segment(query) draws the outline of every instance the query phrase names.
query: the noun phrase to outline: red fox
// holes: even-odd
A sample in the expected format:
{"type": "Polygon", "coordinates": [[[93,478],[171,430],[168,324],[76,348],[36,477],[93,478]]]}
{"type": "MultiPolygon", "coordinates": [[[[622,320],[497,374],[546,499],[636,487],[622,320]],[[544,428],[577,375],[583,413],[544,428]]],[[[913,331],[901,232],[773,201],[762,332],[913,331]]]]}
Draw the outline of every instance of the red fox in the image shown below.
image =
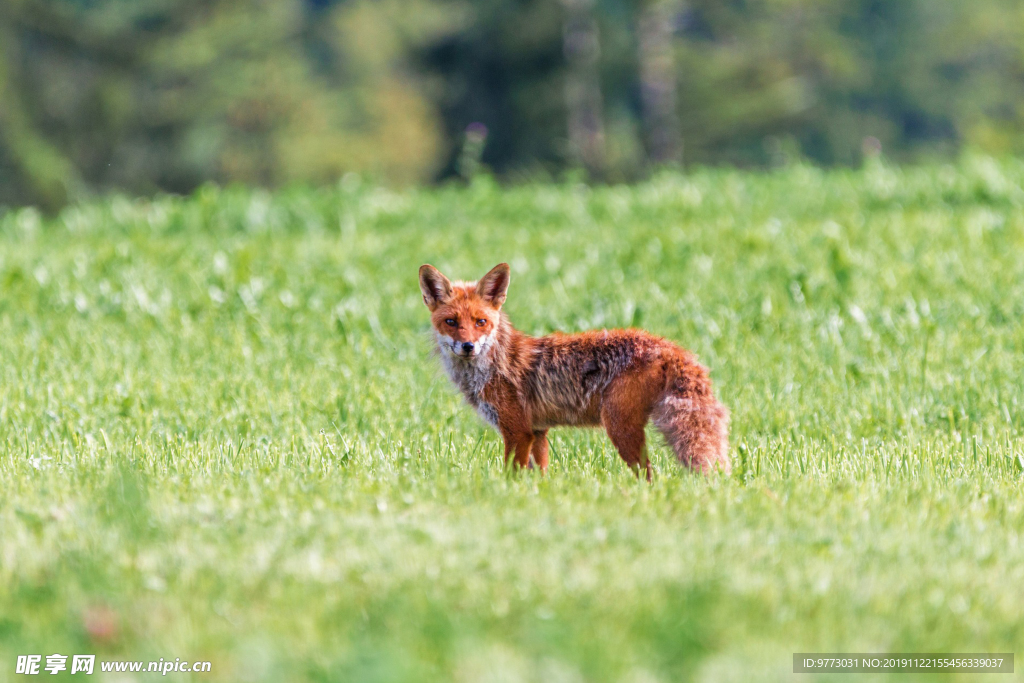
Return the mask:
{"type": "Polygon", "coordinates": [[[510,280],[510,267],[502,262],[476,282],[451,282],[432,265],[423,265],[418,272],[424,302],[429,309],[439,352],[448,375],[486,422],[497,428],[504,440],[506,464],[513,457],[516,466],[547,469],[549,461],[548,429],[557,426],[603,426],[621,457],[638,476],[642,468],[651,480],[651,467],[645,449],[645,424],[651,418],[682,463],[699,472],[730,471],[728,452],[728,411],[713,395],[708,371],[690,353],[666,340],[637,329],[592,331],[576,334],[555,333],[538,339],[517,331],[502,310],[510,280]]]}

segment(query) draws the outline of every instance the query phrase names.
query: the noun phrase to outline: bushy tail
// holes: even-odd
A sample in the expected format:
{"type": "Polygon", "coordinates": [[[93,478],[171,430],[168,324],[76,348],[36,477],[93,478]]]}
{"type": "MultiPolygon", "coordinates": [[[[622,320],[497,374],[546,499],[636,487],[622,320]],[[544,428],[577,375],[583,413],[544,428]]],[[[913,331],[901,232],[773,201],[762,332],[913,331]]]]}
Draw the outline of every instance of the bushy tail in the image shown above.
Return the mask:
{"type": "Polygon", "coordinates": [[[681,463],[692,469],[708,474],[716,470],[729,474],[731,467],[728,452],[729,411],[713,395],[708,371],[686,352],[680,350],[679,354],[667,360],[665,390],[654,406],[652,421],[663,435],[681,463]]]}

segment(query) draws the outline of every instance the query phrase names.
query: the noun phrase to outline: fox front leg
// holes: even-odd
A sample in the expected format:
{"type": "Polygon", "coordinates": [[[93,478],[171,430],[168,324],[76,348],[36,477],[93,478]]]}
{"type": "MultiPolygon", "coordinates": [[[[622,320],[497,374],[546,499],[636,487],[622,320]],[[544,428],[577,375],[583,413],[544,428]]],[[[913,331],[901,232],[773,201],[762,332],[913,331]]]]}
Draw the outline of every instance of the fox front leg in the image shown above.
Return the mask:
{"type": "Polygon", "coordinates": [[[533,444],[534,437],[532,432],[528,431],[513,431],[508,432],[502,430],[505,448],[505,464],[508,465],[511,458],[517,468],[523,468],[529,466],[531,449],[533,444]]]}
{"type": "Polygon", "coordinates": [[[497,427],[504,440],[506,467],[512,459],[518,469],[529,466],[534,437],[529,410],[519,398],[516,388],[506,382],[497,381],[484,390],[484,400],[493,405],[497,416],[497,427]]]}
{"type": "Polygon", "coordinates": [[[543,430],[535,430],[533,434],[534,438],[531,450],[531,455],[532,459],[531,466],[537,465],[542,472],[546,472],[549,464],[549,447],[547,437],[547,429],[543,430]]]}

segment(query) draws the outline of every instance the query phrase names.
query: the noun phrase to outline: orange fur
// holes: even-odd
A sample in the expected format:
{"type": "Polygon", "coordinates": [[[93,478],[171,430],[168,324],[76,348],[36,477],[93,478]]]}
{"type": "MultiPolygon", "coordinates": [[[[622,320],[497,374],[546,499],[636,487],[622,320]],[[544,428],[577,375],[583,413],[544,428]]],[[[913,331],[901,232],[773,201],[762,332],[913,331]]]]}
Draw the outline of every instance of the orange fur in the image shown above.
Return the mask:
{"type": "Polygon", "coordinates": [[[509,282],[509,265],[500,263],[477,282],[451,282],[430,264],[420,268],[420,285],[447,373],[473,407],[503,435],[506,459],[521,467],[548,467],[547,429],[556,426],[603,426],[625,463],[638,474],[643,469],[649,481],[652,474],[645,447],[645,424],[652,419],[684,466],[707,474],[719,470],[728,473],[728,410],[714,398],[707,370],[690,353],[668,341],[641,330],[606,330],[532,337],[515,330],[502,310],[509,282]]]}

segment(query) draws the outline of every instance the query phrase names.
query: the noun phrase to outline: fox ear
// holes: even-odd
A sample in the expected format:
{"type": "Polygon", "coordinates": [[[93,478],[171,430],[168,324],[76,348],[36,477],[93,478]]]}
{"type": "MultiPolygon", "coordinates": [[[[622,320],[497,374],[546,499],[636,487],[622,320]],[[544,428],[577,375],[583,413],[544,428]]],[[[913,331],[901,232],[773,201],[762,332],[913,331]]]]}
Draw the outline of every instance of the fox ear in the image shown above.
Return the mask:
{"type": "Polygon", "coordinates": [[[452,289],[450,281],[432,265],[426,264],[419,269],[419,280],[424,302],[432,312],[450,296],[452,289]]]}
{"type": "Polygon", "coordinates": [[[506,299],[506,295],[510,280],[510,266],[506,263],[501,263],[493,268],[478,281],[476,289],[482,298],[492,303],[495,308],[500,308],[506,299]]]}

